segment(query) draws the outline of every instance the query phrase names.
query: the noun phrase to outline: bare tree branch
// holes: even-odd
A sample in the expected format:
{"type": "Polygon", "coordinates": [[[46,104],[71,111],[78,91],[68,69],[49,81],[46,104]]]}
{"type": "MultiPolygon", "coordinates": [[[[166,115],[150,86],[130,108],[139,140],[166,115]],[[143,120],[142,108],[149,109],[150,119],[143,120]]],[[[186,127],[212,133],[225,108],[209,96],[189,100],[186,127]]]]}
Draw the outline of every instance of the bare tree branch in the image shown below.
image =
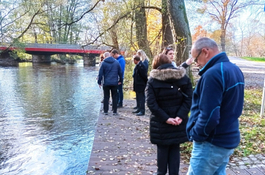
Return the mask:
{"type": "Polygon", "coordinates": [[[16,39],[18,39],[22,37],[28,30],[32,24],[35,17],[40,13],[41,9],[41,7],[32,17],[30,22],[26,28],[16,39]]]}
{"type": "Polygon", "coordinates": [[[82,14],[78,19],[73,21],[69,23],[65,23],[65,25],[71,25],[79,21],[88,13],[95,9],[95,8],[101,1],[104,2],[104,0],[98,0],[94,5],[94,6],[82,14]]]}
{"type": "Polygon", "coordinates": [[[121,16],[108,28],[103,32],[102,32],[91,42],[84,45],[81,46],[84,47],[88,45],[94,44],[100,37],[108,31],[112,29],[119,21],[127,17],[132,13],[130,11],[121,16]]]}
{"type": "Polygon", "coordinates": [[[159,11],[161,14],[162,10],[162,9],[158,7],[154,6],[144,6],[141,8],[148,9],[153,9],[159,11]]]}
{"type": "Polygon", "coordinates": [[[155,40],[156,42],[156,39],[160,37],[162,33],[162,27],[159,32],[155,38],[154,37],[153,41],[150,42],[150,45],[152,45],[155,40]]]}

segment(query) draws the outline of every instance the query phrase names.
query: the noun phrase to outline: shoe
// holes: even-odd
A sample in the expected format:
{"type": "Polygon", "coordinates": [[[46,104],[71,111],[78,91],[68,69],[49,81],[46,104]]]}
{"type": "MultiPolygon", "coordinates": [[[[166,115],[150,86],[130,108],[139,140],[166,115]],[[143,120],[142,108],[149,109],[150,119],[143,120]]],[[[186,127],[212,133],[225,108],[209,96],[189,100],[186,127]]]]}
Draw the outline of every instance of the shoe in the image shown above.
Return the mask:
{"type": "Polygon", "coordinates": [[[118,115],[117,111],[116,114],[114,111],[113,115],[118,115]]]}
{"type": "Polygon", "coordinates": [[[108,115],[108,113],[106,112],[104,112],[104,115],[108,115]]]}
{"type": "Polygon", "coordinates": [[[122,108],[124,106],[120,104],[119,105],[118,103],[117,108],[122,108]]]}
{"type": "Polygon", "coordinates": [[[136,107],[132,108],[136,110],[137,109],[138,109],[137,105],[136,107]]]}
{"type": "Polygon", "coordinates": [[[104,100],[102,100],[101,103],[104,103],[104,100]]]}
{"type": "Polygon", "coordinates": [[[141,116],[146,115],[142,112],[140,112],[135,115],[137,116],[141,116]]]}
{"type": "Polygon", "coordinates": [[[138,110],[136,110],[131,113],[139,113],[141,111],[138,110]]]}

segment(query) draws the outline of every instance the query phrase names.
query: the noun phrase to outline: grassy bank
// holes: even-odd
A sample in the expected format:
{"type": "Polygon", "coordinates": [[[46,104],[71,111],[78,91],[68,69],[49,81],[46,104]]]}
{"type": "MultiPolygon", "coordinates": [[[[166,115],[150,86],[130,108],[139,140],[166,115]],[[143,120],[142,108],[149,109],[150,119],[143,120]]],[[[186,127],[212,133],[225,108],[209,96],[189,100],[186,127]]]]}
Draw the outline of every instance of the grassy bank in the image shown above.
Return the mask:
{"type": "Polygon", "coordinates": [[[265,62],[265,58],[259,57],[241,57],[244,59],[252,61],[261,62],[265,62]]]}
{"type": "MultiPolygon", "coordinates": [[[[233,156],[240,157],[245,157],[251,155],[260,154],[265,152],[265,118],[262,118],[258,115],[260,115],[260,111],[262,96],[262,89],[245,89],[244,106],[243,112],[241,117],[240,118],[240,123],[241,141],[239,145],[235,150],[233,156]]],[[[188,161],[189,159],[192,148],[192,143],[184,143],[186,144],[182,144],[182,159],[188,161]]]]}

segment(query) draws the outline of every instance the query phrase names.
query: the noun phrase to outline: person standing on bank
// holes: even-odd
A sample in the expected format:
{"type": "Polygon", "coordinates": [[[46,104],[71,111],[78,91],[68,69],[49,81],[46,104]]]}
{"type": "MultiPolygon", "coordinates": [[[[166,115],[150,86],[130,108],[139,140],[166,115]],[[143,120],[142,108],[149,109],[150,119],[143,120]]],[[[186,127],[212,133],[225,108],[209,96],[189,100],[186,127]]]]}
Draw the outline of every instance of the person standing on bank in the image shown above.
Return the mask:
{"type": "MultiPolygon", "coordinates": [[[[140,50],[137,51],[136,55],[139,56],[142,62],[145,66],[148,73],[149,61],[149,59],[144,51],[140,49],[140,50]]],[[[134,107],[133,108],[133,109],[137,109],[140,107],[138,106],[134,107]]],[[[138,104],[136,99],[136,101],[137,106],[138,104]]],[[[134,77],[134,73],[133,71],[133,75],[134,77]]]]}
{"type": "MultiPolygon", "coordinates": [[[[114,49],[111,52],[112,57],[113,57],[119,62],[122,72],[122,80],[124,79],[125,65],[126,64],[125,60],[123,56],[119,54],[118,50],[114,49]]],[[[118,85],[118,97],[117,95],[118,102],[117,107],[123,107],[123,82],[120,82],[122,83],[118,85]]]]}
{"type": "Polygon", "coordinates": [[[146,67],[140,59],[140,57],[136,55],[132,58],[134,59],[134,64],[136,65],[134,69],[133,80],[133,89],[136,93],[136,97],[137,109],[132,113],[136,113],[136,116],[140,116],[145,115],[145,89],[147,81],[147,71],[146,67]]]}
{"type": "Polygon", "coordinates": [[[108,115],[109,104],[110,92],[111,90],[113,109],[113,115],[117,115],[117,92],[118,84],[121,84],[123,81],[122,71],[120,65],[118,61],[112,57],[111,56],[109,52],[105,52],[104,55],[104,59],[99,70],[98,80],[98,84],[101,89],[102,83],[102,79],[104,79],[103,83],[104,99],[103,106],[105,115],[108,115]]]}
{"type": "Polygon", "coordinates": [[[229,161],[229,158],[240,141],[239,121],[238,119],[242,113],[244,97],[244,76],[240,69],[234,64],[230,62],[225,52],[220,53],[216,42],[209,38],[199,38],[194,44],[191,51],[192,56],[197,65],[200,69],[199,74],[201,77],[193,94],[192,104],[190,117],[187,126],[187,134],[190,141],[193,141],[193,148],[189,166],[188,175],[226,175],[226,166],[229,161]]]}
{"type": "Polygon", "coordinates": [[[179,175],[180,157],[180,144],[188,141],[186,133],[186,124],[188,120],[188,115],[191,106],[192,90],[192,85],[190,80],[186,74],[186,69],[182,67],[175,68],[172,64],[170,59],[164,54],[160,54],[154,58],[152,65],[153,69],[150,73],[150,77],[147,83],[146,90],[146,102],[151,112],[150,121],[150,142],[157,145],[157,175],[165,175],[167,172],[167,168],[169,171],[169,175],[179,175]]]}
{"type": "MultiPolygon", "coordinates": [[[[178,67],[177,66],[174,59],[174,55],[175,53],[173,48],[171,47],[168,47],[164,48],[164,49],[162,53],[168,56],[172,62],[172,64],[174,67],[178,67]]],[[[190,66],[193,62],[193,59],[191,58],[189,58],[179,66],[186,68],[190,66]]]]}
{"type": "Polygon", "coordinates": [[[137,51],[137,54],[140,58],[142,62],[145,66],[148,72],[149,60],[149,59],[144,51],[140,49],[140,50],[137,51]]]}

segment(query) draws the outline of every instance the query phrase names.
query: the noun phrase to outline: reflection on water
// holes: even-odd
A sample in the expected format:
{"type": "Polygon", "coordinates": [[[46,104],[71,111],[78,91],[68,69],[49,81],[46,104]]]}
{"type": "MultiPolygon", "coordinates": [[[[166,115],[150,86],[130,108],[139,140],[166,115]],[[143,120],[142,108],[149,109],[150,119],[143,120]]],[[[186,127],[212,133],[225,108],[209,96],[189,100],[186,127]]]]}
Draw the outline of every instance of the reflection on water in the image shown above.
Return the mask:
{"type": "Polygon", "coordinates": [[[85,67],[81,64],[71,65],[59,65],[55,64],[47,65],[33,65],[30,63],[23,63],[16,67],[0,67],[0,166],[0,174],[18,175],[45,175],[76,174],[78,175],[85,174],[88,164],[90,153],[92,147],[95,127],[100,107],[101,91],[98,87],[95,80],[97,73],[97,68],[85,67]]]}

